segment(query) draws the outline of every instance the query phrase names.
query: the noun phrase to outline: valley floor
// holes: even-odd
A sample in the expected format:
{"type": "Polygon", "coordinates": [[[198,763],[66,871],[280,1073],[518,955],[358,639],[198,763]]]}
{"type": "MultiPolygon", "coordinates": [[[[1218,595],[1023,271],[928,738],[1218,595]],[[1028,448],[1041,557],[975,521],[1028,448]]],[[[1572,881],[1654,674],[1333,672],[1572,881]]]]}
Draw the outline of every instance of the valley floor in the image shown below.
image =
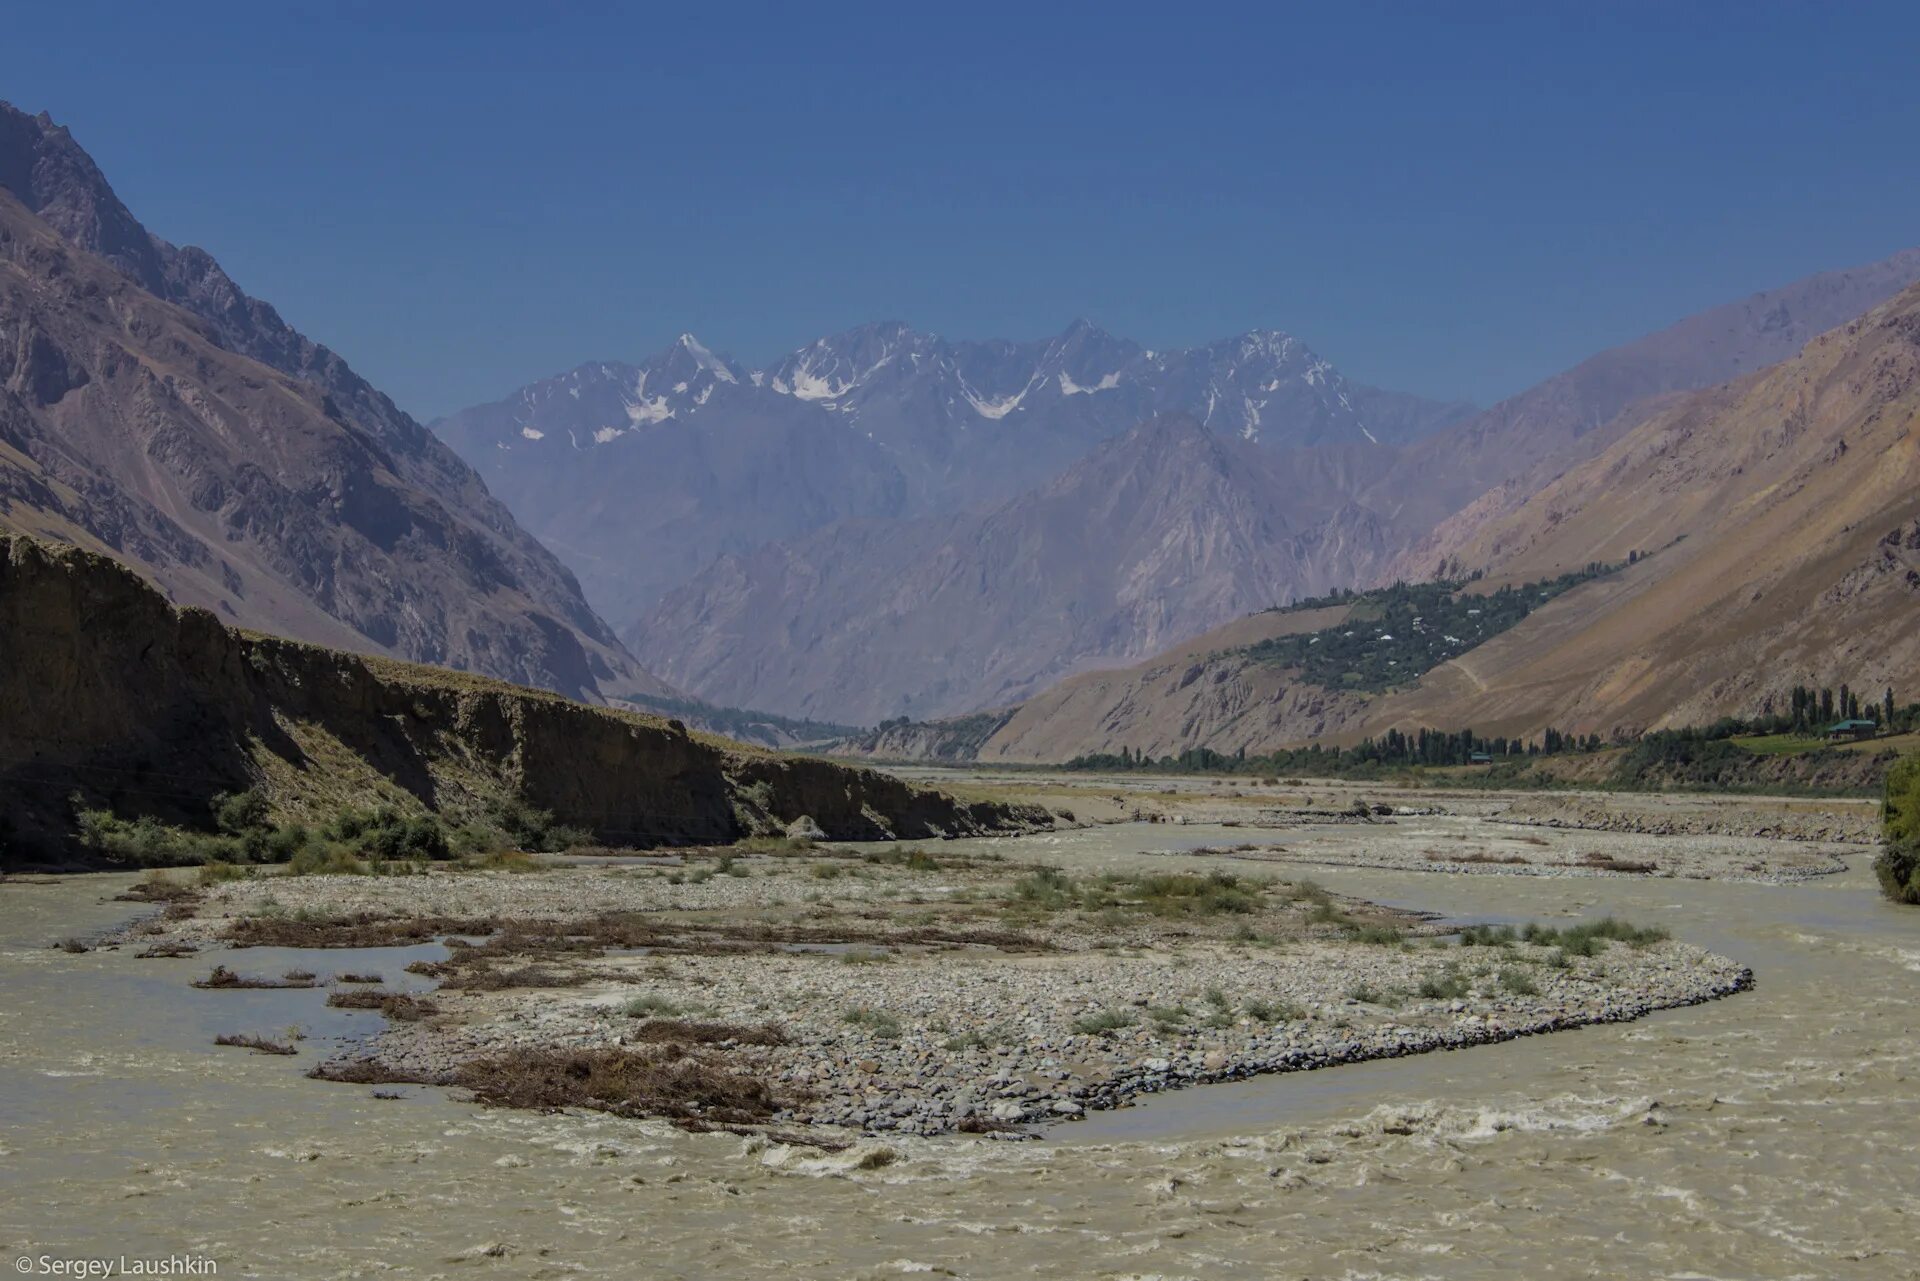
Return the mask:
{"type": "Polygon", "coordinates": [[[1759,800],[1728,807],[1673,798],[1418,796],[1193,784],[1132,791],[1042,782],[1030,799],[1071,810],[1091,830],[1121,823],[1140,850],[1126,865],[1103,866],[999,838],[910,847],[763,842],[749,850],[690,849],[632,858],[558,860],[524,871],[441,871],[409,876],[256,876],[179,890],[169,915],[134,926],[127,940],[164,954],[237,946],[225,963],[247,979],[252,946],[331,948],[450,939],[446,957],[413,966],[436,990],[417,999],[362,985],[354,999],[390,1015],[382,1036],[321,1070],[358,1083],[460,1085],[485,1102],[595,1107],[700,1126],[807,1127],[818,1142],[840,1146],[865,1131],[1015,1133],[1182,1086],[1453,1048],[1641,1015],[1734,993],[1750,981],[1744,967],[1684,942],[1612,923],[1593,936],[1558,922],[1483,938],[1412,910],[1334,896],[1302,874],[1310,866],[1536,875],[1786,881],[1843,870],[1851,812],[1759,800]]]}
{"type": "Polygon", "coordinates": [[[1389,794],[1374,788],[974,775],[942,781],[1074,810],[1077,827],[908,847],[783,844],[396,877],[273,875],[139,891],[130,875],[1,881],[0,1234],[28,1253],[202,1254],[238,1275],[430,1274],[493,1265],[531,1276],[1171,1275],[1899,1275],[1914,1262],[1903,1208],[1916,1192],[1904,1133],[1885,1119],[1919,1107],[1920,1018],[1906,997],[1917,919],[1873,894],[1860,806],[1746,798],[1389,794]],[[1655,870],[1596,867],[1588,850],[1655,870]]]}

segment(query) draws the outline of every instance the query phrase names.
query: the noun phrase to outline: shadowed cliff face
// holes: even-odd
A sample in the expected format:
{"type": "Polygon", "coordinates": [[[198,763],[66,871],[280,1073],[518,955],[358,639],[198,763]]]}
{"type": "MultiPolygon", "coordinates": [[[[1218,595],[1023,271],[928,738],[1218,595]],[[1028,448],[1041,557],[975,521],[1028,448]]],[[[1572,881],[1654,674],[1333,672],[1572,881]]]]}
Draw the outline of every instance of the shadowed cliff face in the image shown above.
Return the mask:
{"type": "Polygon", "coordinates": [[[455,666],[583,697],[672,693],[641,670],[584,600],[574,579],[486,490],[476,473],[329,350],[294,330],[267,304],[246,294],[209,255],[149,235],[64,128],[0,104],[0,527],[76,543],[132,563],[177,601],[209,606],[231,621],[332,645],[455,666]]]}
{"type": "Polygon", "coordinates": [[[0,860],[57,861],[71,857],[72,794],[121,814],[202,826],[215,794],[258,786],[284,816],[318,816],[328,808],[397,796],[457,817],[497,799],[517,798],[619,845],[729,842],[810,816],[835,840],[981,833],[1045,821],[1045,815],[964,802],[875,773],[814,760],[768,756],[689,734],[678,722],[582,705],[546,693],[476,677],[363,657],[228,629],[205,609],[176,610],[129,570],[105,558],[20,538],[0,540],[0,777],[0,860]]]}

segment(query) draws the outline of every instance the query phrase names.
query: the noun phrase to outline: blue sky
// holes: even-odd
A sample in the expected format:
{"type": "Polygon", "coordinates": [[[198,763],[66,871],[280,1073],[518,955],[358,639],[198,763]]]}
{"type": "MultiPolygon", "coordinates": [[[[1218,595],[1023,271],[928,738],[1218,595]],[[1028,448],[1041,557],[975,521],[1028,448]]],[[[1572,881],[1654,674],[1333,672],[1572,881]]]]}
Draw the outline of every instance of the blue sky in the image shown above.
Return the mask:
{"type": "Polygon", "coordinates": [[[208,247],[240,281],[425,418],[590,359],[641,357],[688,329],[750,364],[866,319],[898,318],[953,337],[1039,337],[1081,315],[1154,347],[1180,346],[1257,327],[1285,328],[1364,382],[1491,402],[1603,347],[1753,290],[1920,243],[1919,6],[1841,5],[1071,5],[546,5],[43,5],[11,15],[0,55],[0,96],[69,124],[137,214],[162,236],[208,247]]]}

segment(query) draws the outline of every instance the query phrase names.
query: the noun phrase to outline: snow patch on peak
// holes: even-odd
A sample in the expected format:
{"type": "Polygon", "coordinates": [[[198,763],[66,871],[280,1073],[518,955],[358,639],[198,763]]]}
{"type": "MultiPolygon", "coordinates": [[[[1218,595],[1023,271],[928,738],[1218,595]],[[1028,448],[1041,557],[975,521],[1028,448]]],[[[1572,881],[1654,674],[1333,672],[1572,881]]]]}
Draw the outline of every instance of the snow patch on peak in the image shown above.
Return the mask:
{"type": "Polygon", "coordinates": [[[531,426],[522,426],[520,433],[523,437],[529,440],[537,441],[544,438],[545,432],[531,426]]]}
{"type": "Polygon", "coordinates": [[[982,417],[994,420],[1001,419],[1020,407],[1026,395],[1034,387],[1031,381],[1017,393],[1011,396],[991,400],[984,398],[961,377],[959,384],[963,395],[971,407],[982,417]]]}
{"type": "Polygon", "coordinates": [[[664,396],[648,396],[646,392],[648,373],[642,370],[637,378],[631,396],[623,396],[626,412],[631,422],[636,425],[644,423],[657,423],[674,417],[674,411],[664,396]]]}
{"type": "Polygon", "coordinates": [[[840,381],[829,375],[816,374],[810,366],[803,363],[796,366],[790,379],[774,378],[770,385],[774,392],[805,400],[830,400],[839,398],[854,386],[854,381],[840,381]]]}
{"type": "Polygon", "coordinates": [[[1056,375],[1059,389],[1063,395],[1089,394],[1112,389],[1118,386],[1120,374],[1117,370],[1104,376],[1093,386],[1083,386],[1076,383],[1066,371],[1062,370],[1056,375]]]}
{"type": "Polygon", "coordinates": [[[727,365],[702,344],[690,333],[682,333],[676,341],[677,346],[687,352],[699,367],[709,372],[716,378],[724,382],[733,383],[738,380],[727,365]]]}
{"type": "Polygon", "coordinates": [[[596,443],[605,444],[624,434],[623,429],[612,426],[606,426],[595,431],[592,438],[596,443]]]}

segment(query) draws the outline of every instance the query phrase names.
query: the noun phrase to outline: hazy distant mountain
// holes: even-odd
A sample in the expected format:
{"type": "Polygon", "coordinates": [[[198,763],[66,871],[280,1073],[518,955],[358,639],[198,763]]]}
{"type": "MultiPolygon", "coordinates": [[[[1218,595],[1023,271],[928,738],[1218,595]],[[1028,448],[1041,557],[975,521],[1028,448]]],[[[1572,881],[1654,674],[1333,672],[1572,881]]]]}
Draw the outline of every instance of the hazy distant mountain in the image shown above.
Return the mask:
{"type": "Polygon", "coordinates": [[[1088,664],[1140,658],[1219,621],[1332,585],[1329,577],[1380,554],[1369,517],[1320,492],[1312,471],[1295,471],[1287,454],[1216,434],[1185,415],[1167,415],[1099,447],[1058,479],[989,511],[897,521],[845,521],[794,541],[724,558],[650,611],[628,638],[668,680],[693,690],[726,690],[731,700],[800,716],[831,706],[839,719],[868,722],[897,715],[935,715],[1014,701],[1088,664]]]}
{"type": "Polygon", "coordinates": [[[1445,431],[1409,446],[1389,473],[1362,497],[1411,548],[1389,568],[1387,577],[1431,578],[1441,567],[1442,546],[1423,537],[1440,522],[1479,499],[1481,505],[1510,509],[1569,467],[1594,456],[1647,417],[1659,397],[1715,385],[1788,359],[1815,337],[1845,323],[1920,280],[1920,249],[1907,250],[1872,264],[1814,275],[1695,315],[1651,335],[1601,353],[1445,431]]]}
{"type": "MultiPolygon", "coordinates": [[[[776,709],[849,719],[878,714],[940,715],[1005,705],[1060,674],[1151,654],[1234,619],[1241,599],[1256,608],[1332,588],[1431,576],[1439,567],[1480,568],[1467,549],[1475,532],[1652,415],[1693,380],[1710,384],[1810,336],[1811,326],[1866,309],[1920,272],[1920,254],[1906,253],[1870,267],[1818,276],[1705,314],[1589,361],[1496,408],[1401,447],[1325,443],[1219,454],[1234,489],[1270,518],[1246,538],[1219,540],[1206,563],[1141,558],[1098,517],[1093,485],[1078,488],[1087,512],[1069,517],[1055,491],[1049,526],[1088,528],[1078,572],[1034,574],[1020,558],[957,557],[973,579],[966,597],[925,592],[938,568],[920,545],[932,527],[916,522],[842,529],[713,567],[627,633],[639,651],[707,698],[763,701],[776,709]],[[725,651],[692,631],[705,619],[725,626],[725,651]],[[1107,584],[1115,573],[1133,575],[1125,608],[1107,584]],[[849,677],[862,663],[882,674],[863,690],[849,677]]],[[[1234,732],[1252,738],[1333,722],[1323,695],[1254,712],[1258,695],[1234,677],[1205,705],[1233,718],[1234,732]]],[[[1083,680],[1070,684],[1074,713],[1117,733],[1122,709],[1096,710],[1097,690],[1110,689],[1136,714],[1141,706],[1125,682],[1083,680]]],[[[1199,475],[1172,474],[1203,456],[1177,453],[1161,457],[1166,503],[1224,502],[1199,475]]],[[[1027,744],[1073,739],[1024,713],[999,738],[1021,731],[1027,744]]],[[[1156,746],[1209,722],[1192,711],[1154,729],[1156,746]]],[[[936,535],[957,547],[982,535],[962,523],[936,535]]],[[[1166,512],[1147,505],[1143,525],[1157,530],[1166,512]]],[[[1200,696],[1180,689],[1181,707],[1200,696]]],[[[1018,499],[1005,512],[1034,510],[1018,499]]]]}
{"type": "Polygon", "coordinates": [[[894,516],[908,510],[907,484],[892,453],[821,409],[758,385],[754,378],[684,336],[667,350],[636,365],[597,362],[530,386],[507,400],[462,412],[435,425],[444,439],[472,462],[550,548],[572,564],[595,605],[615,619],[629,620],[722,554],[805,533],[847,516],[894,516]]]}
{"type": "Polygon", "coordinates": [[[1265,331],[1187,351],[1153,352],[1078,321],[1056,338],[1032,342],[952,342],[893,323],[866,325],[810,344],[764,371],[748,371],[683,336],[670,350],[639,364],[594,363],[437,422],[434,428],[481,472],[521,519],[575,568],[597,606],[614,618],[631,618],[725,552],[741,552],[848,518],[938,515],[996,503],[1049,481],[1103,442],[1160,413],[1187,413],[1216,433],[1276,450],[1323,445],[1347,447],[1408,438],[1458,420],[1472,409],[1353,385],[1296,339],[1265,331]]]}
{"type": "Polygon", "coordinates": [[[670,693],[641,670],[584,600],[572,575],[525,531],[453,452],[351,371],[338,356],[295,332],[266,304],[248,296],[201,250],[176,247],[145,232],[65,128],[0,103],[0,525],[77,542],[127,560],[184,603],[203,604],[244,625],[326,643],[465,668],[586,697],[626,692],[670,693]]]}
{"type": "Polygon", "coordinates": [[[1606,736],[1783,710],[1792,685],[1851,686],[1871,698],[1890,687],[1904,704],[1920,681],[1920,284],[1770,367],[1719,387],[1665,397],[1602,451],[1515,503],[1477,504],[1444,524],[1431,550],[1450,565],[1484,572],[1482,586],[1543,580],[1594,562],[1638,562],[1553,599],[1507,630],[1392,693],[1365,694],[1304,684],[1295,671],[1255,659],[1247,647],[1272,635],[1339,625],[1348,607],[1249,616],[1125,670],[1077,675],[990,719],[903,726],[850,743],[849,750],[906,756],[958,749],[990,760],[1057,761],[1088,752],[1265,751],[1318,738],[1469,725],[1482,733],[1536,736],[1547,726],[1606,736]]]}

